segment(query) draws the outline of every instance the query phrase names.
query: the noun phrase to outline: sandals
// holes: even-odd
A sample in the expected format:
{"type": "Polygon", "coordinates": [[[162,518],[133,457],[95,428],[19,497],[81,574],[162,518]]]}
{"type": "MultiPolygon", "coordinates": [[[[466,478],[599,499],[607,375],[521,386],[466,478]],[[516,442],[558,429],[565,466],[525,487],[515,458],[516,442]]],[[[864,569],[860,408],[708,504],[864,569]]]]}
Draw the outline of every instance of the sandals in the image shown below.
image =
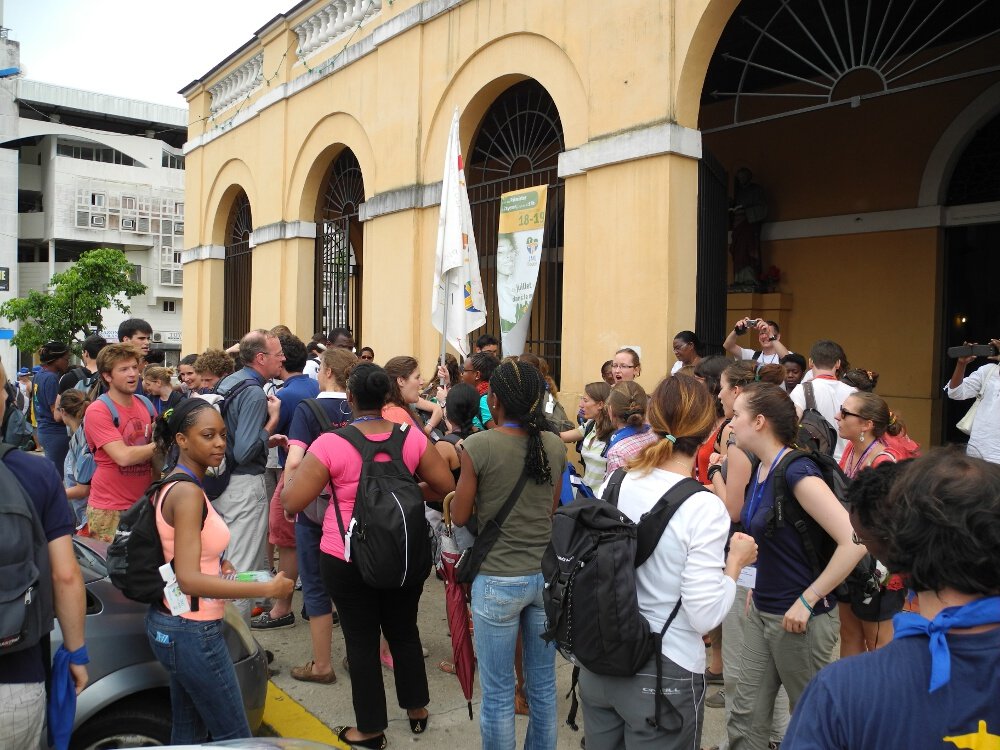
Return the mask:
{"type": "Polygon", "coordinates": [[[421,734],[426,730],[429,719],[429,711],[426,716],[418,719],[408,718],[410,729],[413,734],[421,734]]]}
{"type": "Polygon", "coordinates": [[[349,730],[357,728],[346,726],[335,726],[332,731],[336,733],[339,741],[351,748],[359,748],[363,750],[384,750],[387,746],[387,741],[384,732],[373,738],[362,740],[349,740],[346,736],[349,730]]]}

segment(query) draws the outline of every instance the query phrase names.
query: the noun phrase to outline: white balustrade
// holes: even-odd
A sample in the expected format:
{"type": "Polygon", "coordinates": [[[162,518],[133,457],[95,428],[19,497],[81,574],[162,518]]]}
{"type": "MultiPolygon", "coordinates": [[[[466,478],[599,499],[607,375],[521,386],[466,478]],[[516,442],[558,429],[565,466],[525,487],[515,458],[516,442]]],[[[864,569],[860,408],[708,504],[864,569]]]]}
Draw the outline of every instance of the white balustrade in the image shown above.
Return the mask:
{"type": "Polygon", "coordinates": [[[259,53],[209,89],[211,100],[210,110],[213,115],[225,109],[240,99],[244,97],[263,82],[263,53],[259,53]]]}
{"type": "Polygon", "coordinates": [[[382,0],[333,0],[295,27],[294,31],[298,38],[297,56],[302,60],[306,59],[329,43],[352,31],[360,24],[380,12],[382,8],[382,0]]]}

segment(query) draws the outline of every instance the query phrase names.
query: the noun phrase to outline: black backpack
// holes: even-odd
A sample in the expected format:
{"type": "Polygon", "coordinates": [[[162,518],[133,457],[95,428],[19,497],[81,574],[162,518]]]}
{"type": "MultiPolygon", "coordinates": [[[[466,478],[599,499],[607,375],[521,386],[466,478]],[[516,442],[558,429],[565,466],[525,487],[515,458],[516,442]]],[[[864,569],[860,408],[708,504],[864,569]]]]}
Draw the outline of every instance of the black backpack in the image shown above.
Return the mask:
{"type": "MultiPolygon", "coordinates": [[[[824,481],[841,504],[848,509],[847,489],[851,481],[832,457],[823,453],[788,450],[773,469],[774,505],[768,517],[765,535],[770,536],[778,529],[787,526],[793,527],[798,533],[813,573],[817,576],[826,568],[837,546],[836,542],[829,535],[801,506],[789,489],[785,477],[788,466],[795,460],[805,456],[817,466],[824,481]]],[[[871,555],[865,555],[849,576],[865,586],[870,586],[874,564],[871,555]]],[[[841,582],[835,592],[840,598],[846,594],[846,586],[841,582]]],[[[753,458],[751,473],[758,471],[759,459],[753,458]]]]}
{"type": "Polygon", "coordinates": [[[0,443],[0,527],[3,531],[3,541],[0,548],[0,656],[23,650],[34,646],[54,628],[54,614],[51,569],[45,532],[32,500],[10,469],[4,464],[3,458],[16,447],[0,443]]]}
{"type": "Polygon", "coordinates": [[[806,405],[799,422],[798,433],[796,443],[799,448],[828,456],[833,456],[837,445],[838,436],[836,431],[817,408],[812,381],[808,381],[802,384],[806,405]]]}
{"type": "MultiPolygon", "coordinates": [[[[426,579],[430,571],[432,555],[431,528],[426,519],[422,492],[412,473],[403,462],[402,451],[409,425],[395,424],[389,438],[384,441],[371,441],[352,424],[335,432],[361,453],[362,466],[350,527],[345,530],[339,506],[335,515],[345,541],[345,558],[356,565],[363,581],[372,588],[383,589],[400,588],[426,579]],[[391,460],[377,462],[373,459],[380,454],[388,455],[391,460]]],[[[337,504],[335,492],[332,501],[337,504]]]]}
{"type": "MultiPolygon", "coordinates": [[[[652,658],[656,656],[658,685],[661,674],[662,638],[682,605],[679,600],[659,633],[653,632],[638,606],[635,570],[650,557],[675,512],[690,497],[706,488],[692,479],[684,479],[671,488],[636,524],[617,509],[618,496],[626,471],[618,468],[612,475],[604,492],[604,500],[577,500],[558,508],[553,515],[551,537],[541,562],[545,585],[543,596],[548,629],[541,637],[550,642],[554,642],[565,657],[574,663],[573,688],[581,665],[597,674],[613,676],[633,676],[652,658]]],[[[574,723],[577,705],[575,690],[568,723],[574,723]]],[[[658,693],[654,723],[660,724],[660,697],[658,693]]]]}
{"type": "MultiPolygon", "coordinates": [[[[227,441],[226,454],[222,464],[206,473],[203,479],[203,487],[207,496],[211,500],[217,499],[226,489],[232,476],[232,471],[235,467],[235,459],[232,453],[232,440],[235,440],[235,431],[230,430],[227,441]]],[[[219,391],[217,385],[215,390],[210,394],[202,394],[190,396],[202,398],[215,406],[224,420],[229,407],[237,395],[252,385],[258,385],[256,380],[249,378],[238,382],[225,392],[219,391]]],[[[170,456],[167,461],[167,465],[171,466],[176,463],[176,456],[170,456]]]]}
{"type": "MultiPolygon", "coordinates": [[[[164,583],[158,569],[165,563],[161,539],[156,526],[156,506],[160,489],[166,484],[176,482],[197,482],[182,471],[152,483],[143,497],[121,515],[113,541],[107,550],[107,567],[110,580],[127,598],[144,603],[157,603],[163,599],[164,583]]],[[[191,604],[192,611],[198,611],[197,597],[192,597],[191,604]]],[[[203,525],[207,514],[207,504],[203,511],[203,525]]]]}

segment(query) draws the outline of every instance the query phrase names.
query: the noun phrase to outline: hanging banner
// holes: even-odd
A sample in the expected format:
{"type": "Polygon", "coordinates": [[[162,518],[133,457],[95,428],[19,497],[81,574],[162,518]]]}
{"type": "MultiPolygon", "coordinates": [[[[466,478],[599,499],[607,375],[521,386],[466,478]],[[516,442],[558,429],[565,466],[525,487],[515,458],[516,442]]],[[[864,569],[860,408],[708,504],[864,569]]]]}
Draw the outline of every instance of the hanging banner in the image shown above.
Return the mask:
{"type": "Polygon", "coordinates": [[[529,327],[531,309],[537,282],[542,252],[547,196],[547,186],[542,185],[502,194],[500,200],[499,234],[496,261],[498,303],[503,356],[515,356],[523,353],[529,327]]]}

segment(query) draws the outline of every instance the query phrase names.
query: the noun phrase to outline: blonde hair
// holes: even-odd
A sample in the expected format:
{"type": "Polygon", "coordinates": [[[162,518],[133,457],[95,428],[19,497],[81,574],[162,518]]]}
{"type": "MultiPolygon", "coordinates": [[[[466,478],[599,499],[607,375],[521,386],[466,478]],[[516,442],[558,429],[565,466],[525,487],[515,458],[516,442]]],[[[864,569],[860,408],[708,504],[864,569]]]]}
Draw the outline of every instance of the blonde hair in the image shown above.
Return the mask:
{"type": "Polygon", "coordinates": [[[321,359],[321,367],[331,370],[335,382],[338,386],[342,386],[346,389],[347,382],[351,369],[357,364],[358,359],[354,353],[344,348],[330,346],[323,351],[321,359]]]}
{"type": "Polygon", "coordinates": [[[646,417],[651,428],[661,439],[649,445],[629,463],[629,468],[646,473],[668,461],[675,453],[687,456],[693,456],[712,431],[716,420],[714,399],[705,385],[691,376],[678,374],[663,378],[650,396],[646,417]]]}
{"type": "Polygon", "coordinates": [[[165,384],[170,384],[173,373],[173,369],[160,366],[148,366],[143,370],[142,377],[145,380],[155,381],[165,384]]]}

